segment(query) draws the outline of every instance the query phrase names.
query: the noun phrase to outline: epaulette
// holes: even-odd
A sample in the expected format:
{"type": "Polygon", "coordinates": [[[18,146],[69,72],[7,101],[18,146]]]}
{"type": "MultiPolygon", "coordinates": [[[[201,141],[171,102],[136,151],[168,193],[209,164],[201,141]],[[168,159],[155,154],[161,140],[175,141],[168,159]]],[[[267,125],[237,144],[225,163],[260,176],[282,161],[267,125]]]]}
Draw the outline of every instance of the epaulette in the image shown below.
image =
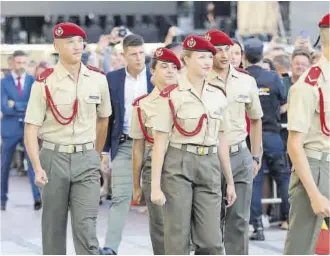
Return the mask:
{"type": "Polygon", "coordinates": [[[40,74],[36,80],[36,81],[41,82],[43,82],[47,77],[53,73],[54,69],[53,68],[49,68],[45,70],[40,74]]]}
{"type": "Polygon", "coordinates": [[[170,95],[171,91],[172,91],[178,87],[178,85],[176,84],[172,84],[174,85],[170,85],[166,87],[160,92],[160,96],[163,97],[168,98],[170,95]]]}
{"type": "Polygon", "coordinates": [[[240,68],[235,67],[236,71],[246,74],[251,76],[251,75],[247,70],[240,68]]]}
{"type": "Polygon", "coordinates": [[[94,66],[89,65],[85,66],[90,70],[101,73],[101,74],[105,75],[105,73],[100,69],[94,66]]]}
{"type": "Polygon", "coordinates": [[[321,68],[317,66],[313,67],[309,70],[309,71],[305,79],[305,83],[309,84],[309,85],[313,86],[317,85],[317,81],[319,77],[322,72],[321,68]]]}
{"type": "Polygon", "coordinates": [[[226,98],[226,93],[224,89],[220,87],[210,83],[207,84],[215,88],[220,90],[224,95],[226,98]]]}
{"type": "Polygon", "coordinates": [[[144,98],[148,96],[150,94],[145,94],[137,98],[133,101],[132,106],[138,106],[139,105],[139,101],[144,98]]]}

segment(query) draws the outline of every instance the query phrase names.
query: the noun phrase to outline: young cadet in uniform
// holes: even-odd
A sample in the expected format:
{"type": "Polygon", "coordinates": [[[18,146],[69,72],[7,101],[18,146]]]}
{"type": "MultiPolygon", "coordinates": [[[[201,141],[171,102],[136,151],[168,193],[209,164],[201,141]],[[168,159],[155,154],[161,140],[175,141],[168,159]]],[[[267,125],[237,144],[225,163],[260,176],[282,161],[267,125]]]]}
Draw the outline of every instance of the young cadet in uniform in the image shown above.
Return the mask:
{"type": "Polygon", "coordinates": [[[227,101],[220,89],[207,84],[205,80],[208,72],[212,69],[213,56],[216,52],[215,48],[204,38],[192,35],[185,39],[183,45],[184,51],[182,55],[182,60],[186,66],[186,73],[180,77],[178,85],[169,86],[165,88],[155,102],[157,114],[151,121],[154,131],[154,144],[152,156],[152,174],[151,197],[152,202],[158,205],[164,205],[164,241],[166,254],[190,254],[190,237],[200,254],[220,254],[223,246],[221,239],[220,224],[221,184],[221,165],[229,185],[227,190],[229,206],[234,203],[236,197],[229,159],[228,146],[224,133],[226,125],[225,112],[227,101]]]}
{"type": "Polygon", "coordinates": [[[83,44],[86,34],[79,26],[71,23],[60,23],[54,27],[53,33],[54,39],[54,46],[59,54],[59,60],[54,69],[47,69],[41,74],[33,85],[25,119],[25,145],[34,168],[36,184],[41,187],[43,207],[42,216],[42,234],[43,254],[66,254],[66,237],[68,210],[70,208],[74,244],[76,253],[80,255],[93,254],[99,254],[99,244],[96,235],[96,220],[99,206],[100,190],[100,154],[103,148],[106,137],[108,118],[112,112],[108,87],[106,77],[93,67],[86,67],[80,62],[84,46],[83,44]],[[38,135],[42,140],[42,146],[39,156],[38,135]]]}
{"type": "Polygon", "coordinates": [[[134,106],[130,131],[130,137],[133,138],[133,152],[132,156],[133,166],[133,178],[134,188],[133,197],[135,201],[140,202],[141,200],[143,190],[144,197],[149,211],[149,225],[151,241],[152,241],[153,251],[155,255],[165,255],[164,246],[163,210],[161,206],[152,203],[150,198],[151,194],[151,151],[153,143],[151,121],[151,117],[156,114],[154,102],[159,95],[160,91],[169,85],[177,84],[178,70],[182,69],[180,61],[172,51],[165,48],[158,48],[154,54],[150,66],[152,74],[152,79],[155,86],[151,94],[147,94],[136,99],[132,106],[134,106]],[[142,176],[142,191],[140,185],[141,171],[143,171],[142,176]],[[147,158],[144,160],[144,153],[147,152],[147,158]]]}
{"type": "Polygon", "coordinates": [[[329,165],[330,161],[330,128],[329,124],[330,116],[330,86],[329,82],[330,58],[330,14],[326,14],[319,23],[320,31],[320,37],[322,45],[322,57],[319,62],[304,73],[294,85],[290,88],[288,106],[288,128],[289,132],[288,145],[288,151],[293,164],[293,170],[291,175],[289,191],[290,197],[290,202],[289,229],[286,240],[284,253],[287,255],[314,255],[316,243],[320,232],[323,219],[330,216],[330,183],[330,169],[329,165]]]}
{"type": "Polygon", "coordinates": [[[224,239],[225,248],[227,254],[248,254],[248,237],[253,178],[257,173],[260,167],[261,145],[261,118],[263,114],[260,103],[256,82],[254,78],[247,74],[243,70],[234,68],[230,63],[230,48],[233,44],[232,40],[223,32],[216,30],[211,30],[206,33],[205,38],[211,42],[217,50],[214,60],[213,70],[209,73],[208,82],[213,85],[219,87],[225,92],[228,102],[228,112],[230,129],[227,133],[230,154],[231,166],[235,184],[235,188],[238,200],[234,203],[232,207],[227,209],[225,224],[224,239]],[[251,122],[250,133],[251,149],[252,155],[247,147],[246,140],[247,135],[245,115],[246,111],[251,122]]]}

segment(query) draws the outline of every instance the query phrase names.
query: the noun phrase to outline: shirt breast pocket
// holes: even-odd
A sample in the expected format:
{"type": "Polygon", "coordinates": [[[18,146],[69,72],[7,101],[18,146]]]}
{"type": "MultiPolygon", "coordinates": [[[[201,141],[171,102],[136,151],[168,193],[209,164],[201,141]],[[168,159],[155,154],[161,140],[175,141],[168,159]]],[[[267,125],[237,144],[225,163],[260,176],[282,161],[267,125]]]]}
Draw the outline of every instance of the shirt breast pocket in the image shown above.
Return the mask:
{"type": "Polygon", "coordinates": [[[88,117],[89,118],[96,118],[97,105],[101,104],[101,95],[98,93],[92,93],[85,96],[84,100],[86,104],[86,114],[88,117]]]}
{"type": "Polygon", "coordinates": [[[73,111],[73,107],[74,99],[68,95],[62,94],[60,94],[56,93],[53,99],[54,100],[54,104],[55,106],[62,116],[67,117],[71,117],[73,111]]]}
{"type": "Polygon", "coordinates": [[[195,130],[198,125],[199,121],[201,117],[204,113],[200,111],[199,110],[199,109],[190,108],[185,106],[185,107],[178,110],[177,113],[177,119],[180,126],[185,130],[189,132],[195,130]]]}
{"type": "Polygon", "coordinates": [[[235,98],[235,105],[236,107],[234,108],[235,112],[233,118],[235,119],[239,118],[243,115],[245,114],[245,109],[250,107],[252,101],[249,95],[247,94],[238,94],[235,98]]]}
{"type": "Polygon", "coordinates": [[[209,119],[208,130],[209,136],[214,138],[216,139],[218,135],[220,129],[220,125],[224,118],[223,117],[223,113],[222,111],[217,109],[218,110],[210,110],[209,113],[209,119]]]}

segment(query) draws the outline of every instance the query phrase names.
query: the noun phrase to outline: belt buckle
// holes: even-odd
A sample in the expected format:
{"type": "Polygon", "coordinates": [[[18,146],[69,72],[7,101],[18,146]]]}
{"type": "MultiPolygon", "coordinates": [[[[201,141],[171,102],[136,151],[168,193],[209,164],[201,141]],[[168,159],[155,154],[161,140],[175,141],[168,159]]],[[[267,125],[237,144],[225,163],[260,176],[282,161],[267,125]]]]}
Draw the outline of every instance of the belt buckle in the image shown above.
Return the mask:
{"type": "Polygon", "coordinates": [[[73,145],[69,145],[67,149],[67,153],[71,154],[75,152],[75,146],[73,145]]]}
{"type": "Polygon", "coordinates": [[[204,155],[205,153],[205,147],[203,146],[198,146],[197,151],[199,156],[200,155],[204,155]]]}

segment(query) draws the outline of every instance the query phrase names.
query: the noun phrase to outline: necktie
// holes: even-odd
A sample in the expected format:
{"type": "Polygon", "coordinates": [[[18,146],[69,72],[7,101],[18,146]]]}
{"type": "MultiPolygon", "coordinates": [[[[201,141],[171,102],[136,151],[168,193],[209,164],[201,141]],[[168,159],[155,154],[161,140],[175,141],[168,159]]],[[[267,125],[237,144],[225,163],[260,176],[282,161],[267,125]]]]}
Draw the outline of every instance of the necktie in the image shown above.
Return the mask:
{"type": "Polygon", "coordinates": [[[18,83],[17,84],[19,95],[22,96],[23,90],[22,92],[21,78],[19,75],[17,78],[18,83]]]}

